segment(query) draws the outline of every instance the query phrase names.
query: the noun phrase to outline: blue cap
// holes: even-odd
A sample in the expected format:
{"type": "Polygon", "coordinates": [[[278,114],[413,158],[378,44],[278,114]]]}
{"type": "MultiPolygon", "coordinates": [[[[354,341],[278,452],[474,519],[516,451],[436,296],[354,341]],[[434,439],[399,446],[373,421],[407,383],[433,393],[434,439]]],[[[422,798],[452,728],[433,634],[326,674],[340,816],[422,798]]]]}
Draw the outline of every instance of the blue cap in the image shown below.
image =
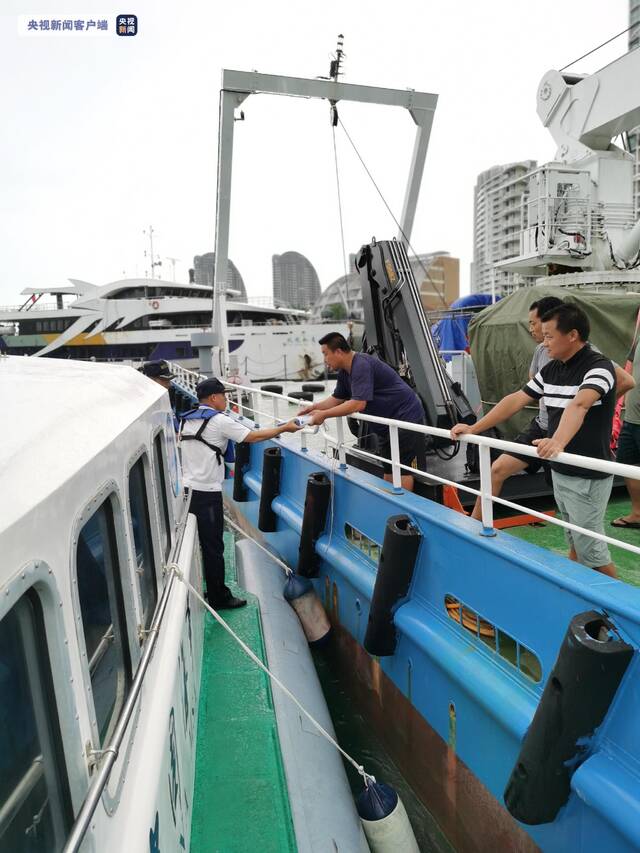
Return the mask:
{"type": "Polygon", "coordinates": [[[196,394],[199,400],[203,399],[213,394],[225,393],[225,387],[220,380],[214,377],[201,381],[196,387],[196,394]]]}

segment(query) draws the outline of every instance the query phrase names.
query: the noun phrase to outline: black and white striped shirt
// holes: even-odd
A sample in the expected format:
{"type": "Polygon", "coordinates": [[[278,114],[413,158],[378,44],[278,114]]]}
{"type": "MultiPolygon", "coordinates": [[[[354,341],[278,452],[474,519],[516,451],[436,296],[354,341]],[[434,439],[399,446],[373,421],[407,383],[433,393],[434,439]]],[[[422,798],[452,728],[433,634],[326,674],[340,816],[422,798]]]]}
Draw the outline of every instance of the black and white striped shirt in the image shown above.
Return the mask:
{"type": "MultiPolygon", "coordinates": [[[[594,351],[588,343],[566,362],[554,360],[545,365],[522,389],[526,394],[537,400],[544,399],[548,412],[548,436],[552,437],[558,427],[562,414],[579,390],[590,389],[597,391],[600,396],[588,411],[581,427],[564,451],[594,458],[608,460],[612,459],[610,447],[612,422],[614,412],[616,378],[612,362],[600,353],[594,351]]],[[[606,474],[551,462],[551,467],[560,473],[592,479],[605,478],[606,474]]]]}

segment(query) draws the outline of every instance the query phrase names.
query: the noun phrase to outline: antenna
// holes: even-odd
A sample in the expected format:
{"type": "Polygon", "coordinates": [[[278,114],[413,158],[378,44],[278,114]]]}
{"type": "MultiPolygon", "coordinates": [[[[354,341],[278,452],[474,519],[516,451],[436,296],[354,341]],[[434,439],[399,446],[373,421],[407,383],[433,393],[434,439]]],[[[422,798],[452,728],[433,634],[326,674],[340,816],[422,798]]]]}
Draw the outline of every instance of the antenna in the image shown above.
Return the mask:
{"type": "Polygon", "coordinates": [[[170,261],[172,264],[172,282],[176,282],[175,272],[175,268],[176,262],[180,261],[181,259],[168,256],[165,256],[165,259],[170,261]]]}
{"type": "MultiPolygon", "coordinates": [[[[148,230],[143,230],[143,234],[148,235],[149,239],[150,249],[150,257],[151,279],[155,279],[155,267],[163,265],[161,260],[154,260],[153,240],[153,236],[154,232],[153,226],[150,225],[148,230]]],[[[145,256],[146,258],[146,251],[145,256]]]]}
{"type": "Polygon", "coordinates": [[[343,34],[339,34],[337,40],[337,44],[335,56],[331,59],[329,73],[329,78],[336,82],[338,81],[338,77],[342,75],[341,67],[342,59],[346,57],[343,50],[344,38],[343,34]]]}

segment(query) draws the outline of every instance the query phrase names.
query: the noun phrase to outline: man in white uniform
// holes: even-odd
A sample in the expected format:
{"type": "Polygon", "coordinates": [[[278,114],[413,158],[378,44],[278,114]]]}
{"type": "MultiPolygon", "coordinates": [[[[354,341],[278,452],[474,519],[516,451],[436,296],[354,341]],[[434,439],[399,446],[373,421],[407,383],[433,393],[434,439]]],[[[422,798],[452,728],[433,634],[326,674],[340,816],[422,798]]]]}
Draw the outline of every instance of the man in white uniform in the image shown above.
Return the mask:
{"type": "Polygon", "coordinates": [[[217,378],[201,381],[196,388],[199,404],[198,409],[186,416],[181,422],[180,439],[184,484],[192,490],[190,511],[196,516],[207,588],[206,598],[214,609],[230,609],[245,606],[246,600],[234,597],[225,583],[222,486],[224,478],[224,457],[229,441],[251,443],[270,439],[286,432],[296,432],[299,428],[292,420],[275,428],[251,430],[225,413],[227,406],[225,387],[217,378]]]}

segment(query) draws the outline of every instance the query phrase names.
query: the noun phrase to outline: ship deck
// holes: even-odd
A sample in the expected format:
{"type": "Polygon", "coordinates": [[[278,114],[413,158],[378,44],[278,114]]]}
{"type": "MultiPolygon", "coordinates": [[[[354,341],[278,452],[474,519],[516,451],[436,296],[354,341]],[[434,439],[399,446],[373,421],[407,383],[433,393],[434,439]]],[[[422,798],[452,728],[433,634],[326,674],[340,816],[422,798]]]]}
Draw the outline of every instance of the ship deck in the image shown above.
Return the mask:
{"type": "MultiPolygon", "coordinates": [[[[242,853],[249,850],[259,850],[263,853],[284,853],[297,850],[270,686],[267,676],[254,665],[231,637],[218,625],[210,614],[206,614],[197,742],[196,770],[192,825],[191,850],[197,853],[242,853]]],[[[225,611],[225,618],[236,633],[266,662],[258,602],[256,598],[240,590],[235,581],[234,548],[231,533],[225,533],[225,556],[228,584],[233,592],[249,599],[247,606],[237,611],[225,611]]]]}
{"type": "MultiPolygon", "coordinates": [[[[558,554],[566,555],[567,549],[564,531],[559,527],[551,523],[538,522],[509,528],[508,533],[558,554]]],[[[640,530],[628,530],[611,527],[610,522],[614,519],[629,513],[631,505],[625,488],[619,488],[614,491],[606,512],[605,533],[630,544],[636,545],[640,544],[640,530]]],[[[610,546],[611,555],[620,579],[634,586],[640,586],[640,566],[636,555],[615,546],[610,546]]],[[[551,496],[545,506],[537,505],[536,509],[556,509],[551,496]]]]}

